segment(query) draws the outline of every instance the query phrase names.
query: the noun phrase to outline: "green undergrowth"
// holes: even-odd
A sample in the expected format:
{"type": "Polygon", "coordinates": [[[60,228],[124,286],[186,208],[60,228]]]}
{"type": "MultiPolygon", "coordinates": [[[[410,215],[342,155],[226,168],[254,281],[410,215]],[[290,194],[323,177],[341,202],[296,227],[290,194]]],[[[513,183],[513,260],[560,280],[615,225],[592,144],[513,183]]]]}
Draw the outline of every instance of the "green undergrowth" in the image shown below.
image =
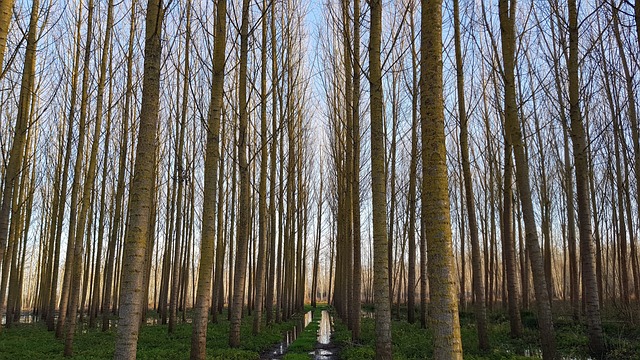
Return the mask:
{"type": "MultiPolygon", "coordinates": [[[[500,309],[488,313],[491,350],[482,353],[478,349],[477,332],[474,313],[470,311],[460,311],[461,335],[465,359],[512,359],[521,360],[541,357],[537,317],[534,311],[522,311],[523,335],[519,338],[511,338],[508,314],[500,309]]],[[[611,311],[603,311],[603,326],[606,342],[609,349],[607,359],[640,359],[640,326],[637,322],[640,314],[630,315],[611,311]]],[[[429,330],[420,328],[419,312],[415,324],[406,323],[406,310],[401,307],[399,317],[396,311],[392,322],[393,360],[414,359],[431,359],[433,351],[433,335],[429,330]]],[[[554,305],[554,322],[558,352],[565,359],[588,359],[589,343],[586,326],[582,323],[574,321],[562,307],[554,305]]],[[[361,340],[356,343],[352,342],[350,332],[334,313],[335,330],[333,339],[341,349],[341,358],[345,360],[375,359],[374,318],[361,318],[361,340]]],[[[364,311],[373,311],[373,308],[363,308],[364,311]]]]}
{"type": "MultiPolygon", "coordinates": [[[[267,350],[282,340],[282,333],[293,328],[299,321],[301,315],[297,314],[288,321],[268,327],[263,324],[261,333],[255,337],[252,333],[253,316],[245,316],[241,326],[241,346],[235,350],[228,346],[229,324],[226,313],[219,316],[220,321],[216,324],[210,323],[207,332],[207,358],[225,360],[250,360],[259,359],[261,353],[267,350]]],[[[45,359],[50,360],[63,359],[64,341],[56,339],[53,332],[48,332],[45,325],[41,323],[17,324],[8,329],[3,328],[0,334],[0,359],[45,359]]],[[[138,344],[137,359],[146,360],[176,360],[189,358],[192,327],[191,323],[178,323],[173,334],[167,334],[167,325],[142,325],[138,344]]],[[[73,359],[112,359],[116,332],[115,328],[103,333],[98,329],[89,329],[85,327],[75,335],[73,359]]]]}
{"type": "Polygon", "coordinates": [[[314,350],[317,342],[317,335],[321,318],[322,311],[326,309],[326,305],[318,305],[314,311],[313,309],[313,316],[311,321],[298,336],[295,341],[291,343],[284,357],[285,360],[300,360],[304,359],[308,360],[310,357],[309,353],[314,350]]]}

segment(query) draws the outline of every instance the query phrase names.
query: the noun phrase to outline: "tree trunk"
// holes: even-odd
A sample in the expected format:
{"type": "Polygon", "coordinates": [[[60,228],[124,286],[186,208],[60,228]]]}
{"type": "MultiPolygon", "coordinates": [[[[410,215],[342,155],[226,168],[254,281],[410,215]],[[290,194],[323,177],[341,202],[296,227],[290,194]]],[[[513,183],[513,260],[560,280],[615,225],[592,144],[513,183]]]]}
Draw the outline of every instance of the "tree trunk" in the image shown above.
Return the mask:
{"type": "Polygon", "coordinates": [[[146,304],[142,292],[144,266],[149,227],[151,227],[149,214],[153,196],[152,192],[154,188],[153,179],[154,165],[153,160],[157,144],[156,140],[159,109],[159,97],[161,54],[161,41],[164,13],[164,7],[161,0],[149,0],[147,8],[146,22],[144,69],[141,112],[136,153],[136,160],[130,194],[129,216],[124,247],[118,329],[115,346],[114,359],[135,359],[142,307],[146,304]]]}
{"type": "Polygon", "coordinates": [[[585,133],[579,101],[579,77],[577,4],[575,0],[568,0],[569,25],[569,60],[568,64],[571,129],[576,179],[576,189],[578,204],[579,232],[580,238],[580,256],[582,268],[582,283],[584,290],[590,349],[593,355],[597,357],[603,357],[605,350],[604,339],[601,322],[596,276],[593,257],[590,200],[588,177],[587,146],[587,137],[585,133]]]}
{"type": "Polygon", "coordinates": [[[390,264],[388,258],[388,250],[386,200],[386,188],[384,168],[384,130],[382,77],[380,56],[381,46],[382,16],[382,0],[371,0],[371,25],[369,51],[371,123],[371,165],[373,228],[374,250],[374,283],[376,360],[391,359],[392,353],[390,296],[388,279],[390,264]]]}
{"type": "MultiPolygon", "coordinates": [[[[226,0],[219,0],[216,8],[215,35],[213,55],[213,66],[210,109],[208,116],[207,141],[205,164],[205,198],[203,202],[203,212],[202,231],[196,302],[194,310],[193,329],[191,343],[191,359],[206,359],[206,339],[209,308],[211,304],[212,286],[211,278],[213,265],[216,205],[216,195],[218,190],[222,195],[222,187],[217,188],[216,183],[220,153],[220,127],[223,98],[224,75],[226,36],[226,0]]],[[[217,251],[216,258],[218,265],[215,270],[216,274],[216,281],[222,286],[222,270],[224,259],[223,240],[218,229],[217,251]]],[[[222,210],[221,201],[223,197],[218,197],[218,213],[222,210]]],[[[214,318],[218,315],[215,308],[213,308],[214,318]]],[[[222,302],[222,298],[216,297],[214,292],[214,297],[222,302]]],[[[222,226],[219,221],[218,227],[222,226]]]]}
{"type": "Polygon", "coordinates": [[[352,182],[352,202],[353,260],[353,264],[351,310],[350,319],[352,331],[352,339],[357,342],[360,338],[361,326],[361,293],[362,289],[361,238],[360,194],[360,84],[360,0],[354,0],[354,21],[353,56],[353,93],[352,104],[353,110],[351,135],[353,143],[352,148],[353,157],[352,182]]]}
{"type": "Polygon", "coordinates": [[[522,131],[518,120],[516,99],[514,70],[515,66],[515,1],[500,0],[499,7],[502,41],[503,60],[504,64],[505,102],[505,126],[506,140],[513,145],[516,164],[516,179],[520,195],[526,231],[526,247],[531,263],[531,269],[533,273],[536,298],[543,356],[544,359],[554,359],[556,355],[556,350],[550,300],[545,279],[543,261],[538,239],[531,195],[529,176],[529,169],[524,147],[522,131]]]}
{"type": "MultiPolygon", "coordinates": [[[[34,0],[32,7],[27,38],[27,44],[20,88],[18,107],[18,113],[16,119],[16,124],[6,172],[0,210],[0,268],[1,266],[4,279],[11,263],[3,263],[7,250],[7,241],[16,230],[12,225],[9,233],[9,224],[10,214],[17,214],[17,209],[14,205],[18,196],[19,190],[18,182],[20,175],[23,161],[26,138],[29,127],[29,115],[30,105],[34,85],[37,44],[37,25],[39,13],[39,0],[34,0]]],[[[0,287],[0,317],[5,312],[5,280],[0,287]]],[[[0,37],[0,41],[6,41],[6,35],[4,40],[0,37]]]]}
{"type": "Polygon", "coordinates": [[[476,217],[476,212],[469,156],[468,123],[465,104],[463,63],[461,46],[460,27],[459,0],[454,0],[454,28],[456,69],[457,79],[458,110],[460,122],[460,147],[462,167],[470,237],[471,242],[473,274],[473,288],[475,297],[474,301],[478,334],[478,346],[481,351],[488,351],[490,346],[488,335],[486,309],[484,300],[485,296],[484,292],[485,290],[482,284],[482,266],[481,262],[478,229],[478,225],[476,217]]]}
{"type": "Polygon", "coordinates": [[[13,14],[13,9],[15,0],[5,0],[0,2],[0,81],[4,76],[7,70],[3,67],[4,63],[4,56],[6,48],[7,38],[11,21],[13,14]]]}
{"type": "Polygon", "coordinates": [[[239,118],[238,150],[237,157],[240,180],[239,205],[238,203],[239,212],[237,226],[237,247],[234,272],[233,295],[233,301],[230,312],[230,322],[229,343],[230,347],[238,347],[240,343],[240,328],[244,299],[249,233],[249,218],[250,204],[249,171],[246,154],[247,150],[248,134],[247,73],[248,42],[249,38],[249,0],[243,0],[242,13],[239,77],[239,105],[240,111],[239,118]]]}
{"type": "MultiPolygon", "coordinates": [[[[412,72],[411,95],[412,106],[411,155],[409,174],[408,206],[409,212],[408,227],[409,259],[408,266],[408,289],[407,294],[408,298],[407,309],[409,323],[415,323],[415,299],[416,277],[416,199],[418,154],[418,94],[418,56],[415,44],[415,41],[411,41],[411,56],[412,72]]],[[[416,39],[414,19],[415,5],[413,1],[409,8],[409,22],[411,38],[416,39]]]]}
{"type": "Polygon", "coordinates": [[[260,328],[262,320],[263,300],[264,294],[267,247],[267,233],[268,227],[266,189],[267,191],[267,167],[268,161],[267,140],[268,136],[267,131],[267,46],[267,1],[263,0],[262,26],[261,73],[261,127],[260,131],[261,143],[261,156],[259,186],[259,209],[258,220],[259,226],[257,267],[255,281],[255,302],[254,306],[255,310],[253,325],[253,334],[256,335],[260,333],[260,328]]]}
{"type": "Polygon", "coordinates": [[[423,173],[422,196],[422,214],[425,226],[423,230],[428,241],[429,280],[431,299],[431,326],[434,332],[434,357],[440,359],[462,359],[462,347],[458,314],[457,291],[453,258],[451,226],[449,213],[450,209],[448,190],[448,172],[446,162],[444,123],[443,71],[442,58],[442,2],[438,0],[432,1],[422,0],[421,68],[421,100],[420,104],[421,120],[423,173]]]}

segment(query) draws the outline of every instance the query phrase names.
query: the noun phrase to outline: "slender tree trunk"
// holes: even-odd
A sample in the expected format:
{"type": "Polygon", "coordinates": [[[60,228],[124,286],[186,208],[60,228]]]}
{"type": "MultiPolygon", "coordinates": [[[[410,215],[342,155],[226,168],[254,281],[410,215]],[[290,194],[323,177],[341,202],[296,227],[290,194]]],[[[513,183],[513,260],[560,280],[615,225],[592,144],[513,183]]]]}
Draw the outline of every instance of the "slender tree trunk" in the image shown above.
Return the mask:
{"type": "Polygon", "coordinates": [[[361,298],[362,286],[361,241],[360,195],[360,86],[360,0],[354,0],[354,15],[353,62],[353,93],[352,104],[353,108],[352,123],[353,158],[352,183],[352,195],[353,259],[353,274],[350,322],[352,327],[352,338],[356,341],[360,340],[361,324],[361,298]]]}
{"type": "MultiPolygon", "coordinates": [[[[23,161],[25,144],[29,125],[29,112],[34,84],[37,43],[37,25],[39,14],[39,0],[33,0],[27,37],[27,44],[19,96],[18,111],[11,149],[9,153],[9,159],[4,177],[5,178],[0,209],[0,267],[2,267],[2,277],[5,278],[11,263],[3,263],[7,250],[7,241],[16,230],[12,225],[9,233],[9,224],[10,214],[17,214],[17,209],[14,205],[18,196],[19,191],[18,182],[23,161]]],[[[5,311],[5,280],[0,287],[0,317],[5,311]]],[[[6,42],[6,34],[3,40],[0,32],[0,42],[6,42]]],[[[0,10],[3,10],[3,5],[0,10]]]]}
{"type": "MultiPolygon", "coordinates": [[[[631,126],[633,147],[634,159],[634,170],[636,187],[640,186],[640,132],[638,126],[638,121],[636,103],[636,99],[634,89],[634,74],[629,66],[626,53],[623,44],[620,32],[620,28],[617,7],[612,3],[612,10],[613,30],[620,58],[622,65],[628,106],[627,113],[631,126]]],[[[640,296],[640,281],[638,271],[638,261],[634,237],[630,236],[632,271],[634,279],[634,290],[636,297],[640,296]]],[[[639,35],[640,33],[640,24],[637,23],[640,19],[640,5],[635,4],[636,26],[639,35]]],[[[631,216],[628,216],[630,234],[633,234],[632,227],[633,222],[631,216]]],[[[636,200],[640,203],[640,191],[636,191],[636,200]]],[[[630,183],[626,188],[627,197],[630,198],[628,194],[630,183]]],[[[625,152],[625,159],[628,157],[625,152]]],[[[640,45],[640,37],[638,40],[640,45]]],[[[630,209],[630,205],[626,208],[630,209]]]]}
{"type": "Polygon", "coordinates": [[[527,251],[531,262],[531,267],[534,278],[534,287],[537,303],[540,334],[544,359],[554,359],[556,355],[555,337],[554,333],[551,310],[551,305],[544,275],[544,268],[542,256],[538,240],[529,180],[529,169],[524,147],[522,131],[518,120],[516,99],[514,70],[515,66],[515,23],[516,5],[515,0],[499,0],[499,10],[501,27],[503,59],[504,63],[505,103],[505,130],[507,141],[513,145],[516,164],[516,179],[520,195],[526,230],[527,251]]]}
{"type": "MultiPolygon", "coordinates": [[[[186,120],[188,109],[188,98],[190,74],[189,69],[189,59],[191,28],[191,3],[187,0],[186,9],[186,24],[185,47],[183,86],[182,99],[182,109],[179,115],[180,119],[177,141],[178,145],[175,162],[176,166],[174,174],[174,178],[177,182],[177,189],[175,231],[173,238],[174,244],[173,269],[171,282],[170,303],[170,310],[168,332],[173,334],[177,320],[177,314],[181,281],[182,276],[181,271],[183,247],[182,240],[184,235],[183,226],[183,213],[184,183],[186,179],[184,178],[183,157],[184,149],[186,120]]],[[[213,178],[215,182],[215,174],[213,178]]]]}
{"type": "Polygon", "coordinates": [[[473,279],[473,287],[475,298],[474,305],[475,303],[476,320],[478,332],[478,346],[481,351],[486,351],[490,348],[487,326],[486,309],[484,299],[484,288],[482,284],[482,266],[481,262],[478,229],[470,164],[469,156],[468,123],[465,104],[463,63],[461,46],[460,27],[459,0],[454,0],[454,28],[456,68],[457,78],[458,110],[460,122],[460,147],[464,185],[472,253],[473,279]]]}
{"type": "MultiPolygon", "coordinates": [[[[78,308],[78,299],[81,287],[80,283],[82,275],[83,238],[89,209],[92,205],[91,197],[94,185],[97,165],[97,154],[102,125],[104,92],[106,80],[107,64],[109,60],[111,36],[113,21],[113,4],[111,0],[108,7],[107,24],[102,54],[97,94],[96,114],[93,139],[87,173],[85,177],[80,213],[78,220],[78,226],[75,233],[75,245],[73,259],[73,281],[70,296],[67,322],[65,326],[66,334],[64,354],[70,357],[73,353],[73,343],[76,325],[76,315],[78,308]]],[[[90,29],[87,34],[87,40],[85,66],[89,66],[88,60],[92,33],[90,29]]],[[[84,92],[89,90],[83,89],[83,95],[81,106],[80,122],[83,123],[83,116],[86,116],[86,110],[83,111],[83,105],[88,99],[84,92]]],[[[92,27],[93,0],[89,1],[89,15],[88,26],[92,27]]],[[[82,154],[82,149],[78,148],[78,154],[82,154]]],[[[83,87],[88,84],[83,80],[83,87]]]]}
{"type": "Polygon", "coordinates": [[[507,280],[508,302],[511,337],[522,337],[522,325],[520,317],[520,312],[518,300],[518,291],[514,234],[513,223],[513,202],[512,179],[513,173],[512,150],[511,143],[505,142],[505,155],[504,160],[505,164],[504,177],[503,211],[502,226],[502,250],[504,254],[507,280]]]}
{"type": "Polygon", "coordinates": [[[249,185],[249,171],[246,154],[247,150],[248,134],[247,129],[248,115],[247,92],[247,64],[249,32],[249,0],[243,0],[242,13],[240,58],[239,73],[239,105],[240,109],[238,143],[238,166],[240,178],[239,208],[239,213],[237,225],[237,249],[235,263],[233,290],[233,301],[230,312],[230,322],[229,343],[230,347],[238,347],[240,343],[240,328],[242,312],[244,301],[244,291],[246,274],[248,238],[250,202],[249,185]]]}
{"type": "MultiPolygon", "coordinates": [[[[408,290],[407,294],[408,298],[407,309],[409,323],[415,323],[415,300],[416,278],[416,192],[417,182],[418,146],[418,94],[418,56],[416,48],[415,41],[411,41],[411,56],[412,72],[411,95],[412,106],[411,155],[409,174],[408,206],[409,212],[408,227],[408,245],[409,249],[408,268],[408,290]]],[[[409,22],[411,38],[415,40],[415,26],[414,21],[415,3],[412,1],[409,6],[409,22]]]]}
{"type": "MultiPolygon", "coordinates": [[[[210,108],[208,116],[207,143],[205,161],[205,197],[203,203],[203,211],[202,232],[196,303],[194,309],[193,327],[190,359],[206,359],[206,339],[209,308],[211,304],[212,285],[211,276],[213,265],[216,205],[216,191],[223,191],[216,187],[216,182],[220,153],[220,127],[223,97],[226,33],[226,0],[219,0],[216,9],[215,36],[213,60],[213,67],[210,108]]],[[[218,229],[218,252],[216,256],[218,263],[216,270],[216,279],[222,287],[222,269],[224,261],[223,239],[221,237],[220,229],[218,229]],[[218,279],[218,266],[220,271],[218,279]]],[[[220,202],[223,198],[218,196],[218,211],[221,212],[222,208],[220,202]]],[[[214,319],[217,315],[217,310],[213,309],[214,319]]],[[[218,223],[218,228],[223,224],[218,223]]],[[[220,302],[223,298],[218,298],[220,302]]]]}
{"type": "Polygon", "coordinates": [[[318,277],[320,261],[320,249],[322,229],[322,225],[323,183],[323,169],[322,156],[319,161],[320,173],[320,184],[318,196],[317,220],[316,229],[317,233],[314,245],[314,254],[312,274],[311,304],[312,307],[316,308],[316,301],[318,290],[318,277]]]}
{"type": "Polygon", "coordinates": [[[371,25],[369,51],[371,126],[371,166],[374,255],[374,283],[376,359],[392,359],[390,295],[388,278],[390,265],[388,258],[388,247],[386,203],[386,188],[384,168],[384,141],[383,92],[380,56],[381,46],[382,14],[382,0],[371,0],[371,25]]]}
{"type": "Polygon", "coordinates": [[[13,9],[15,0],[4,0],[0,2],[0,80],[4,77],[6,70],[3,66],[4,62],[4,56],[6,49],[7,37],[13,14],[13,9]]]}
{"type": "Polygon", "coordinates": [[[114,270],[116,247],[120,234],[124,198],[126,165],[129,144],[128,140],[130,108],[133,94],[133,60],[134,42],[136,26],[135,19],[135,13],[136,0],[132,0],[129,40],[129,46],[127,58],[127,74],[124,111],[122,118],[122,137],[121,139],[117,181],[115,199],[115,206],[108,246],[105,266],[104,287],[104,292],[102,302],[102,331],[107,331],[109,327],[109,318],[112,308],[112,292],[114,280],[114,270]]]}
{"type": "Polygon", "coordinates": [[[431,326],[434,332],[434,357],[438,359],[462,359],[462,347],[458,315],[457,292],[453,259],[451,226],[450,222],[448,188],[444,126],[444,113],[442,47],[442,2],[438,0],[422,0],[421,68],[421,100],[420,105],[421,119],[423,175],[422,194],[422,214],[425,226],[423,230],[429,242],[429,279],[431,298],[431,326]]]}
{"type": "Polygon", "coordinates": [[[161,61],[161,41],[164,13],[164,7],[161,0],[149,0],[147,8],[146,21],[144,70],[141,111],[136,154],[136,160],[131,187],[131,196],[123,258],[118,329],[115,346],[114,359],[135,359],[142,308],[145,304],[142,291],[144,266],[149,227],[151,227],[149,214],[153,196],[152,192],[154,188],[153,179],[154,166],[153,159],[157,145],[156,141],[159,107],[160,67],[161,61]]]}
{"type": "Polygon", "coordinates": [[[267,200],[266,196],[267,184],[267,165],[268,161],[267,140],[268,136],[267,131],[267,31],[267,1],[263,0],[262,7],[262,38],[261,61],[262,65],[261,70],[261,127],[260,131],[261,143],[261,156],[259,186],[259,208],[258,220],[259,226],[257,267],[255,281],[255,309],[253,325],[253,333],[256,335],[260,333],[260,327],[262,320],[263,301],[264,293],[265,280],[267,236],[268,225],[267,212],[267,200]]]}
{"type": "Polygon", "coordinates": [[[276,255],[276,241],[277,237],[276,214],[276,166],[278,143],[278,136],[277,132],[278,124],[277,108],[278,80],[277,56],[275,16],[275,4],[272,4],[270,14],[270,32],[271,52],[272,87],[271,91],[272,99],[272,115],[270,159],[270,168],[269,173],[271,174],[269,188],[270,197],[269,202],[269,238],[270,243],[269,248],[269,267],[266,294],[266,304],[265,308],[267,325],[272,325],[273,321],[274,290],[276,274],[276,255]]]}
{"type": "MultiPolygon", "coordinates": [[[[212,294],[212,322],[218,323],[218,315],[222,313],[224,302],[224,277],[225,247],[226,243],[224,237],[225,218],[224,214],[225,198],[223,189],[224,181],[224,175],[225,165],[222,156],[219,156],[218,190],[217,211],[217,222],[215,264],[212,294]]],[[[219,154],[224,154],[224,150],[225,126],[222,122],[222,134],[219,140],[220,147],[219,154]]],[[[224,118],[223,106],[221,104],[221,117],[224,118]]],[[[226,13],[225,20],[226,22],[226,13]]]]}
{"type": "Polygon", "coordinates": [[[569,60],[568,64],[571,131],[575,168],[580,240],[580,256],[582,268],[582,283],[584,290],[590,349],[593,355],[597,357],[602,357],[605,351],[605,347],[601,321],[592,243],[590,200],[588,177],[587,146],[587,137],[585,133],[579,101],[579,92],[578,25],[577,16],[578,12],[576,0],[568,0],[569,24],[569,60]]]}

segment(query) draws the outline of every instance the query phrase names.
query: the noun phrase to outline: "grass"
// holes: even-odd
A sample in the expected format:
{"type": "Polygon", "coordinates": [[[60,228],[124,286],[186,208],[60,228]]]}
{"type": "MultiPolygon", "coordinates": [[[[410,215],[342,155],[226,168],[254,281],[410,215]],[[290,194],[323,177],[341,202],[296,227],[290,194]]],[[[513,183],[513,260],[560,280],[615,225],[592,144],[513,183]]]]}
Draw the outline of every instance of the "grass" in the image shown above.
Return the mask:
{"type": "MultiPolygon", "coordinates": [[[[281,341],[282,333],[293,328],[298,322],[301,315],[297,315],[288,321],[268,327],[263,326],[261,334],[254,336],[252,332],[253,315],[244,318],[241,327],[241,346],[237,349],[229,349],[228,340],[229,323],[224,313],[217,324],[209,324],[207,335],[207,358],[226,360],[250,360],[259,359],[261,353],[281,341]]],[[[0,335],[0,359],[45,359],[50,360],[63,359],[64,342],[55,338],[53,332],[48,332],[42,323],[18,324],[9,329],[3,329],[0,335]]],[[[152,360],[185,359],[189,357],[192,327],[190,323],[179,323],[173,334],[167,334],[167,325],[142,325],[139,339],[137,358],[143,360],[152,360]]],[[[115,339],[115,329],[103,333],[98,329],[86,329],[76,334],[74,344],[74,359],[112,359],[115,339]]]]}
{"type": "MultiPolygon", "coordinates": [[[[460,312],[461,335],[465,359],[532,359],[523,355],[536,356],[540,348],[536,314],[531,311],[522,311],[521,316],[524,330],[522,338],[511,338],[508,316],[503,310],[498,310],[488,313],[491,350],[485,354],[477,349],[477,333],[474,314],[470,312],[460,312]]],[[[630,316],[625,312],[612,310],[603,312],[603,325],[606,341],[609,348],[608,359],[640,359],[640,325],[632,322],[629,318],[639,319],[639,316],[630,316]]],[[[393,360],[416,359],[431,359],[433,350],[433,336],[429,330],[420,328],[419,320],[414,324],[407,324],[406,319],[406,310],[401,307],[399,315],[395,310],[392,325],[393,360]]],[[[558,352],[565,358],[580,359],[588,358],[588,339],[585,325],[576,322],[568,315],[571,312],[561,305],[554,304],[556,339],[558,352]]],[[[341,348],[341,358],[345,360],[356,360],[373,359],[375,354],[374,319],[363,318],[361,323],[362,337],[360,343],[351,342],[350,332],[336,316],[335,326],[334,340],[341,348]]]]}

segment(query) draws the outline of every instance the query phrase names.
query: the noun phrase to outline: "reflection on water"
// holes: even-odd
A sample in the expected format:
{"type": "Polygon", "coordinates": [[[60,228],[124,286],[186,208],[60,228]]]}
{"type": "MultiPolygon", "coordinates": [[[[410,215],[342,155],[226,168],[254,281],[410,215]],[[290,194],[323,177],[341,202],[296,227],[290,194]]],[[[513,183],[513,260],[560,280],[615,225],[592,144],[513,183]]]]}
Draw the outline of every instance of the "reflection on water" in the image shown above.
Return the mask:
{"type": "Polygon", "coordinates": [[[331,335],[331,328],[332,324],[330,314],[324,309],[321,314],[321,319],[319,327],[317,340],[319,344],[329,344],[331,335]]]}
{"type": "Polygon", "coordinates": [[[296,340],[298,336],[302,331],[312,320],[313,316],[313,312],[309,310],[304,316],[293,329],[286,332],[283,336],[283,340],[269,351],[263,354],[261,357],[262,360],[271,360],[282,359],[288,348],[292,342],[296,340]]]}
{"type": "MultiPolygon", "coordinates": [[[[34,315],[30,313],[22,313],[17,321],[14,317],[13,323],[15,324],[19,323],[24,324],[28,324],[33,323],[37,321],[37,316],[34,315]]],[[[3,315],[1,321],[1,325],[6,325],[6,315],[3,315]]]]}
{"type": "Polygon", "coordinates": [[[323,310],[321,314],[321,319],[317,336],[317,343],[314,352],[310,353],[313,357],[314,360],[333,360],[338,358],[337,354],[339,349],[331,342],[332,328],[332,320],[329,311],[323,310]]]}
{"type": "Polygon", "coordinates": [[[362,309],[361,312],[361,317],[364,318],[374,319],[375,317],[375,313],[372,311],[362,309]]]}
{"type": "MultiPolygon", "coordinates": [[[[520,356],[529,358],[542,359],[542,350],[538,348],[532,348],[530,347],[525,349],[517,349],[516,351],[508,350],[504,351],[507,353],[514,353],[520,356]]],[[[563,360],[594,360],[593,358],[589,357],[577,356],[574,355],[570,356],[561,356],[560,359],[563,360]]]]}

